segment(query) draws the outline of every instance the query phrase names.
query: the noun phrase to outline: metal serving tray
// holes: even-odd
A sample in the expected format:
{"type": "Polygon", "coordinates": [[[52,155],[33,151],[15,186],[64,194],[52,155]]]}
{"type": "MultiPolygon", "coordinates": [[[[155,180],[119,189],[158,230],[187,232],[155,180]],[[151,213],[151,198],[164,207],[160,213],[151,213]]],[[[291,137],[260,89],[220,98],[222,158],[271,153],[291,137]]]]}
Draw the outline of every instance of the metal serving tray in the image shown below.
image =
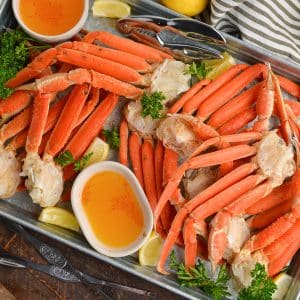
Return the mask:
{"type": "MultiPolygon", "coordinates": [[[[36,220],[41,209],[32,203],[27,193],[19,193],[7,200],[0,201],[0,216],[4,217],[61,242],[78,250],[93,256],[112,265],[167,289],[188,299],[211,299],[205,295],[198,289],[193,289],[180,287],[176,282],[174,277],[161,275],[152,268],[148,267],[141,267],[137,262],[136,257],[132,256],[121,258],[109,258],[98,253],[91,248],[82,236],[73,232],[54,226],[42,223],[36,220]]],[[[252,63],[269,61],[275,71],[283,75],[299,82],[300,78],[300,66],[284,58],[279,57],[270,52],[244,42],[228,35],[224,34],[228,43],[224,48],[238,60],[248,63],[252,63]]],[[[133,14],[151,14],[166,17],[176,17],[180,15],[160,5],[154,1],[144,0],[128,0],[127,2],[131,5],[133,14]]],[[[300,253],[294,258],[289,272],[295,277],[286,297],[289,300],[300,299],[300,253]]],[[[16,24],[11,7],[11,0],[0,0],[0,28],[5,27],[15,28],[16,24]]],[[[95,19],[90,17],[85,25],[85,29],[102,29],[117,33],[114,27],[115,21],[103,18],[99,18],[95,19]]],[[[90,0],[92,5],[93,0],[90,0]]],[[[64,203],[63,205],[69,205],[64,203]]]]}

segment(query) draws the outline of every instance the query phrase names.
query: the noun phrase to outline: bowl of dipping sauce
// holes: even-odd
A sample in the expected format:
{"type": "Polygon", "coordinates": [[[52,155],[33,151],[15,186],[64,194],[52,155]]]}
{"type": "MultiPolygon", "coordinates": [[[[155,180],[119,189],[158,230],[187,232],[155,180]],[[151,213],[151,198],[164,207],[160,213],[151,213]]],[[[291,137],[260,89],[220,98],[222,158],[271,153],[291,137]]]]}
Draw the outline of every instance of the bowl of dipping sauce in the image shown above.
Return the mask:
{"type": "Polygon", "coordinates": [[[23,29],[26,32],[33,37],[44,42],[53,43],[61,42],[69,39],[80,31],[87,19],[89,7],[89,0],[13,0],[12,5],[14,14],[19,24],[23,29]]]}
{"type": "Polygon", "coordinates": [[[153,226],[153,217],[151,209],[143,190],[135,176],[128,168],[119,163],[108,161],[92,164],[79,174],[74,182],[71,193],[71,201],[73,210],[77,218],[83,233],[90,245],[96,250],[102,254],[113,257],[120,257],[132,254],[138,250],[145,242],[151,233],[153,226]]]}

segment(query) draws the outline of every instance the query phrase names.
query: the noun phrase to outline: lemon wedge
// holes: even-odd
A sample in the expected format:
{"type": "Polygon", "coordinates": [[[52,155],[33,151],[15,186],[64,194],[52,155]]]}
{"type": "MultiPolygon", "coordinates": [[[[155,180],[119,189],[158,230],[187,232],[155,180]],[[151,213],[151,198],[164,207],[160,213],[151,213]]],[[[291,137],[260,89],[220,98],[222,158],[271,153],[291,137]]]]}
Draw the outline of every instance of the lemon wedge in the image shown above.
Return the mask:
{"type": "Polygon", "coordinates": [[[273,295],[272,294],[272,299],[275,300],[283,300],[292,281],[292,277],[289,275],[283,272],[283,273],[278,274],[273,280],[276,285],[277,285],[277,289],[273,295]]]}
{"type": "Polygon", "coordinates": [[[48,207],[43,209],[38,219],[39,221],[55,225],[72,230],[78,232],[80,227],[79,226],[78,222],[74,215],[70,212],[68,210],[56,207],[48,207]]]}
{"type": "Polygon", "coordinates": [[[161,237],[155,232],[153,230],[145,244],[141,247],[138,254],[139,254],[139,261],[140,265],[147,266],[154,266],[157,264],[159,257],[162,245],[162,241],[161,237]]]}
{"type": "Polygon", "coordinates": [[[87,162],[85,166],[86,167],[90,165],[95,163],[100,162],[107,159],[109,154],[109,151],[110,149],[108,144],[98,137],[96,137],[92,143],[90,145],[86,151],[84,155],[84,156],[91,155],[87,162]]]}
{"type": "Polygon", "coordinates": [[[211,69],[210,73],[209,71],[206,77],[208,79],[214,80],[215,79],[232,66],[236,64],[234,58],[226,52],[225,52],[221,55],[223,55],[223,59],[203,60],[202,61],[204,64],[205,62],[206,67],[211,68],[211,69]]]}
{"type": "Polygon", "coordinates": [[[167,7],[179,13],[189,16],[195,16],[202,12],[206,7],[208,3],[208,0],[161,0],[161,3],[167,7]]]}
{"type": "Polygon", "coordinates": [[[121,1],[115,0],[99,0],[94,2],[94,4],[92,8],[93,14],[93,16],[98,17],[119,18],[124,18],[129,16],[131,12],[131,8],[128,4],[121,1]]]}

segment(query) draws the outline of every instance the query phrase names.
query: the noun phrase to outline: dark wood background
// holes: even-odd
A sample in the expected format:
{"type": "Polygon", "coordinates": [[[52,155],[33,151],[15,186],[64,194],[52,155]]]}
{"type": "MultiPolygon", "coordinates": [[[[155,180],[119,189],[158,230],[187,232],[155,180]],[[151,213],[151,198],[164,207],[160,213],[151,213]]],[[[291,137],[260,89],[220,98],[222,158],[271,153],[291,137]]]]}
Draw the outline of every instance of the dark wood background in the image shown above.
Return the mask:
{"type": "MultiPolygon", "coordinates": [[[[27,269],[19,269],[2,266],[0,266],[0,300],[20,299],[25,300],[41,300],[49,299],[53,300],[74,299],[102,299],[98,296],[94,292],[84,285],[80,283],[66,283],[39,272],[27,269]]],[[[178,300],[182,298],[168,291],[139,278],[79,252],[69,247],[36,233],[30,232],[35,236],[61,250],[69,260],[72,265],[85,273],[124,284],[151,291],[155,293],[155,297],[139,296],[131,293],[120,291],[115,289],[105,288],[105,292],[114,299],[131,300],[135,299],[139,300],[154,299],[171,299],[178,300]]],[[[24,240],[19,236],[8,231],[3,224],[0,224],[0,245],[12,254],[26,258],[39,263],[46,263],[33,248],[24,240]]]]}

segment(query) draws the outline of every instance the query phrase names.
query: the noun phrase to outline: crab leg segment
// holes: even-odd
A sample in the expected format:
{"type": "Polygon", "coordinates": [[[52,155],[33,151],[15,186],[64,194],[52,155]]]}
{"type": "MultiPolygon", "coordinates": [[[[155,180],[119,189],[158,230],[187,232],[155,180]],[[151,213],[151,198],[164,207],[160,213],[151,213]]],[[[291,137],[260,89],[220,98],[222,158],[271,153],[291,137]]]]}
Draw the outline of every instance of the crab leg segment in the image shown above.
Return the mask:
{"type": "Polygon", "coordinates": [[[144,178],[145,188],[145,192],[147,196],[150,205],[152,209],[152,211],[154,211],[157,203],[157,197],[156,184],[155,177],[154,156],[154,150],[153,145],[151,140],[144,140],[144,142],[142,146],[142,162],[144,178]]]}
{"type": "Polygon", "coordinates": [[[10,88],[14,88],[34,78],[38,77],[39,74],[47,67],[53,63],[56,57],[57,52],[56,48],[50,48],[40,54],[30,63],[23,69],[17,73],[15,77],[11,79],[6,82],[6,86],[10,88]]]}
{"type": "Polygon", "coordinates": [[[24,91],[16,91],[6,99],[1,100],[0,105],[0,115],[1,119],[5,120],[18,113],[28,106],[31,102],[31,100],[32,96],[30,92],[24,91]]]}
{"type": "Polygon", "coordinates": [[[102,128],[106,120],[110,115],[116,106],[118,102],[118,96],[113,94],[109,94],[98,106],[94,111],[88,118],[80,128],[71,140],[66,146],[65,150],[69,150],[72,154],[75,160],[79,159],[92,141],[97,135],[102,128]]]}
{"type": "Polygon", "coordinates": [[[123,165],[128,166],[128,136],[129,132],[128,130],[128,126],[127,122],[125,118],[123,118],[120,125],[120,137],[119,156],[119,160],[123,165]]]}
{"type": "Polygon", "coordinates": [[[218,145],[224,142],[226,143],[245,142],[247,142],[259,140],[263,137],[261,133],[251,132],[245,132],[247,133],[242,133],[231,135],[224,136],[220,136],[206,140],[191,154],[190,158],[194,157],[198,155],[202,152],[207,150],[210,146],[218,145]]]}
{"type": "Polygon", "coordinates": [[[256,103],[256,111],[258,116],[258,120],[254,123],[253,130],[256,131],[267,131],[269,128],[269,120],[272,115],[274,106],[274,86],[272,78],[272,73],[271,69],[270,64],[266,64],[267,68],[267,76],[258,94],[258,97],[256,103]]]}
{"type": "Polygon", "coordinates": [[[256,64],[247,68],[247,69],[243,71],[237,76],[232,80],[224,85],[204,100],[199,107],[197,112],[197,116],[204,120],[205,120],[213,113],[226,103],[234,96],[261,74],[264,70],[264,66],[260,64],[256,64]]]}
{"type": "Polygon", "coordinates": [[[257,97],[257,92],[258,92],[261,85],[261,83],[259,83],[248,89],[239,95],[233,98],[227,103],[219,109],[214,113],[213,113],[209,119],[208,124],[209,125],[215,128],[217,128],[221,126],[234,117],[238,114],[246,109],[250,108],[255,101],[257,97]]]}
{"type": "Polygon", "coordinates": [[[254,108],[250,108],[243,111],[241,112],[228,121],[220,127],[217,131],[218,131],[220,135],[226,135],[233,134],[239,131],[240,130],[250,122],[256,118],[256,112],[254,108]]]}
{"type": "Polygon", "coordinates": [[[177,100],[169,110],[168,113],[177,113],[180,111],[187,101],[188,101],[205,86],[209,84],[211,81],[212,80],[204,79],[203,79],[190,88],[182,97],[177,100]]]}
{"type": "Polygon", "coordinates": [[[53,157],[63,148],[71,134],[72,130],[73,130],[78,119],[79,115],[86,100],[88,96],[90,90],[90,86],[88,84],[79,85],[74,87],[74,88],[70,94],[67,102],[54,129],[53,130],[45,150],[45,154],[53,157]]]}
{"type": "Polygon", "coordinates": [[[144,189],[144,181],[142,164],[141,145],[141,140],[137,132],[132,132],[129,138],[129,153],[134,173],[139,181],[143,189],[144,189]]]}
{"type": "Polygon", "coordinates": [[[278,81],[279,79],[280,86],[290,94],[293,96],[298,98],[299,100],[300,98],[300,86],[296,84],[290,80],[282,76],[277,75],[278,81]]]}
{"type": "Polygon", "coordinates": [[[291,188],[291,184],[290,182],[286,182],[273,190],[270,194],[260,200],[247,208],[246,209],[246,214],[252,214],[254,215],[268,210],[276,206],[285,202],[292,197],[291,188]]]}
{"type": "Polygon", "coordinates": [[[268,210],[254,216],[253,216],[247,220],[247,223],[250,229],[262,229],[266,227],[275,221],[281,216],[289,212],[292,206],[292,202],[291,200],[287,200],[280,204],[271,208],[268,210]]]}
{"type": "Polygon", "coordinates": [[[29,130],[27,139],[26,144],[26,152],[29,153],[38,153],[38,149],[42,139],[43,134],[47,119],[49,109],[49,105],[52,98],[52,94],[39,94],[35,97],[34,101],[33,110],[33,115],[29,130]]]}
{"type": "MultiPolygon", "coordinates": [[[[178,159],[178,154],[174,151],[170,149],[166,148],[164,150],[164,155],[162,165],[162,185],[165,186],[168,182],[172,176],[175,169],[176,170],[177,169],[178,159]]],[[[162,211],[161,216],[161,221],[164,228],[167,232],[168,232],[175,214],[175,209],[173,203],[171,205],[171,202],[178,202],[177,199],[177,195],[180,191],[174,191],[176,192],[172,195],[172,199],[166,203],[166,205],[162,211]]],[[[160,197],[162,193],[162,189],[159,195],[159,197],[160,197]]]]}
{"type": "Polygon", "coordinates": [[[89,97],[87,101],[85,103],[81,111],[75,126],[76,127],[83,123],[86,119],[93,111],[98,104],[100,100],[100,93],[99,89],[95,88],[91,88],[91,92],[89,93],[89,97]]]}
{"type": "Polygon", "coordinates": [[[300,236],[291,242],[284,252],[280,258],[274,261],[272,261],[269,263],[268,270],[269,276],[272,277],[282,270],[288,263],[294,255],[295,255],[299,248],[300,247],[299,237],[300,236]]]}
{"type": "Polygon", "coordinates": [[[72,85],[77,84],[89,83],[94,87],[99,89],[102,88],[110,92],[120,95],[124,96],[130,99],[136,99],[142,95],[142,90],[133,86],[129,84],[118,80],[112,77],[99,73],[95,72],[91,70],[81,69],[76,69],[66,73],[62,73],[46,76],[42,79],[37,79],[34,84],[29,84],[18,87],[18,90],[31,90],[38,91],[41,93],[47,93],[63,91],[67,88],[72,85]]]}
{"type": "Polygon", "coordinates": [[[157,196],[160,197],[161,193],[162,195],[163,185],[163,181],[164,161],[165,149],[161,141],[158,140],[155,149],[154,159],[155,161],[155,174],[156,184],[157,196]]]}
{"type": "Polygon", "coordinates": [[[142,85],[146,85],[145,78],[135,70],[128,67],[119,63],[108,60],[100,57],[85,53],[79,51],[66,48],[58,48],[57,59],[64,62],[83,68],[87,69],[91,69],[95,71],[115,78],[120,80],[134,84],[142,85]]]}
{"type": "Polygon", "coordinates": [[[20,132],[27,127],[30,123],[30,122],[32,115],[32,106],[30,106],[27,108],[9,122],[3,125],[0,130],[0,142],[3,143],[20,132]]]}
{"type": "Polygon", "coordinates": [[[198,109],[199,105],[207,98],[219,89],[224,85],[229,82],[239,73],[243,70],[247,68],[248,66],[243,64],[239,64],[234,66],[233,66],[201,90],[193,96],[185,103],[183,107],[183,111],[186,113],[192,114],[194,111],[198,109]]]}
{"type": "Polygon", "coordinates": [[[164,58],[172,59],[171,56],[163,52],[148,46],[133,41],[128,39],[117,36],[107,32],[101,31],[89,32],[84,38],[83,41],[87,43],[92,43],[97,40],[110,47],[116,49],[136,55],[145,59],[150,62],[162,62],[164,58]]]}
{"type": "Polygon", "coordinates": [[[88,43],[80,42],[66,42],[58,46],[63,48],[67,48],[79,51],[103,58],[129,67],[139,72],[144,73],[152,71],[152,66],[146,62],[146,60],[136,55],[117,50],[99,46],[88,43]]]}

